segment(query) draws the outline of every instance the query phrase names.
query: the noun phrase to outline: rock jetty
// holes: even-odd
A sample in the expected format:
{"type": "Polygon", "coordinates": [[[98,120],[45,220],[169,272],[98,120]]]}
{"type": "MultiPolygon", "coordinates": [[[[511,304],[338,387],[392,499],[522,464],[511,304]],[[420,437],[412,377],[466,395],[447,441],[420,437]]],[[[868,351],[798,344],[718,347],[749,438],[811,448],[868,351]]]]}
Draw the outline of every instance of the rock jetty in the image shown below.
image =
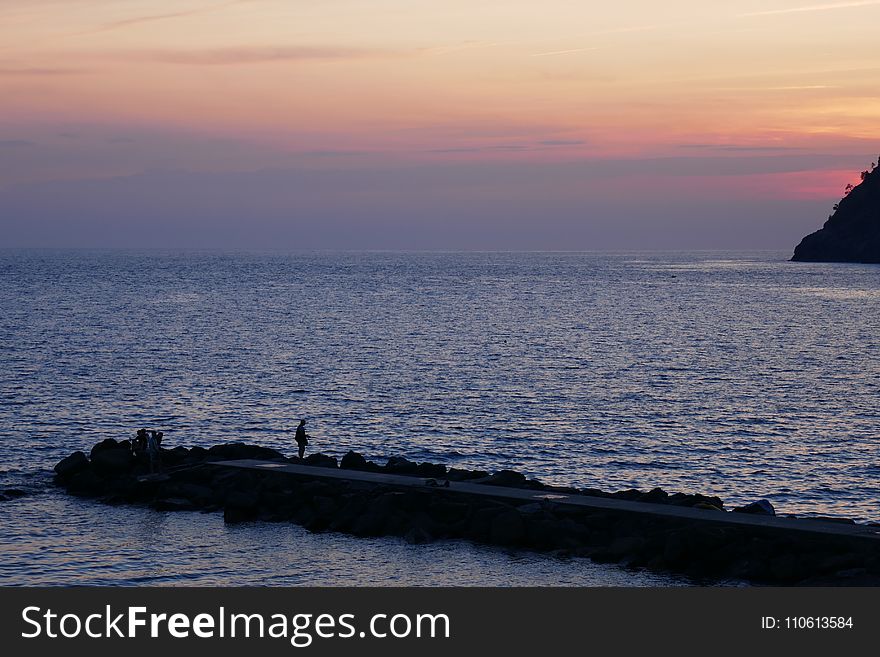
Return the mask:
{"type": "Polygon", "coordinates": [[[55,482],[73,495],[96,498],[111,504],[140,504],[164,511],[222,512],[228,524],[248,521],[295,522],[314,532],[333,531],[362,536],[399,536],[414,544],[441,539],[465,539],[481,543],[580,556],[630,567],[688,574],[700,581],[740,580],[780,584],[877,584],[880,580],[880,541],[869,537],[814,533],[722,521],[743,514],[770,517],[776,512],[766,499],[726,512],[721,498],[705,495],[632,490],[616,492],[549,486],[514,471],[485,472],[453,468],[394,456],[381,466],[352,451],[340,459],[316,453],[300,461],[272,449],[238,443],[162,450],[163,473],[150,476],[148,459],[132,454],[130,442],[107,439],[95,445],[88,455],[77,451],[55,465],[55,482]],[[554,501],[566,494],[637,503],[640,510],[658,509],[658,514],[614,508],[576,507],[554,501]],[[513,496],[509,489],[542,492],[537,501],[513,496]],[[367,481],[345,472],[403,475],[367,481]],[[482,483],[480,495],[462,492],[466,487],[445,482],[482,483]],[[230,462],[263,462],[265,469],[230,468],[230,462]],[[701,510],[680,516],[660,511],[676,507],[701,510]],[[290,464],[300,465],[295,474],[274,470],[290,464]]]}
{"type": "Polygon", "coordinates": [[[828,262],[880,263],[880,172],[880,159],[878,164],[861,173],[861,182],[856,185],[847,185],[845,195],[839,203],[834,206],[832,214],[821,229],[803,238],[794,251],[792,261],[828,262]]]}

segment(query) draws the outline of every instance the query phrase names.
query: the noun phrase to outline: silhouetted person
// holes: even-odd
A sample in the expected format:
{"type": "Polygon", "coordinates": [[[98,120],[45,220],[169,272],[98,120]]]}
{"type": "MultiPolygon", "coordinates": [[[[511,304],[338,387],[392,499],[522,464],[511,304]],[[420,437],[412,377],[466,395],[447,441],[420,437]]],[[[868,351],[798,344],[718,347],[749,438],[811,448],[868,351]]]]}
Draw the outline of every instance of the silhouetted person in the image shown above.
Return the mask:
{"type": "Polygon", "coordinates": [[[143,428],[138,430],[136,434],[136,438],[133,444],[133,450],[135,454],[142,454],[146,451],[147,445],[147,430],[143,428]]]}
{"type": "Polygon", "coordinates": [[[301,460],[303,459],[306,447],[309,443],[308,437],[305,431],[305,425],[306,421],[305,419],[301,419],[295,433],[295,439],[298,445],[298,455],[301,460]]]}
{"type": "Polygon", "coordinates": [[[159,431],[156,435],[156,441],[158,446],[161,447],[162,442],[164,435],[163,431],[159,431]]]}
{"type": "Polygon", "coordinates": [[[161,466],[159,446],[157,438],[157,432],[151,431],[147,441],[147,451],[149,456],[150,466],[150,472],[153,473],[157,470],[161,470],[161,466]]]}

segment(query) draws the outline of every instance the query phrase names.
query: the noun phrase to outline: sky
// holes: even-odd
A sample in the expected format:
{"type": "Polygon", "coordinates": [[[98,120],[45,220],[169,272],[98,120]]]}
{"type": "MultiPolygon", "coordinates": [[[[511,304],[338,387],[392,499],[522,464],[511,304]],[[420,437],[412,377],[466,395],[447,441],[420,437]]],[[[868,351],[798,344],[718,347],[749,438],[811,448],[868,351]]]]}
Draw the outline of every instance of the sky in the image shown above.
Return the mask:
{"type": "Polygon", "coordinates": [[[0,246],[73,247],[601,250],[608,249],[789,249],[824,222],[833,204],[880,152],[880,0],[664,0],[540,0],[0,0],[0,246]]]}

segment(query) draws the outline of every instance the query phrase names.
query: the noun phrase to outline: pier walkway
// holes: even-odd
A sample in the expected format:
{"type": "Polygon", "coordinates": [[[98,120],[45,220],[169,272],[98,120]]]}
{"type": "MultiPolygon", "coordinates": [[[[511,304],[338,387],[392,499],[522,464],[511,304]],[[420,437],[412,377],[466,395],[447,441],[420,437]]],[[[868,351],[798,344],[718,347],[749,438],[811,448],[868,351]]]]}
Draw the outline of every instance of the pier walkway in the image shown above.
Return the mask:
{"type": "Polygon", "coordinates": [[[545,503],[624,513],[646,514],[662,518],[689,520],[706,523],[792,532],[803,532],[821,535],[830,535],[845,538],[877,541],[880,548],[880,526],[840,523],[799,518],[765,516],[624,500],[550,491],[506,487],[462,481],[449,481],[438,479],[335,468],[298,465],[278,462],[254,460],[230,460],[209,463],[214,466],[282,473],[300,477],[344,480],[361,483],[494,498],[524,502],[545,503]]]}

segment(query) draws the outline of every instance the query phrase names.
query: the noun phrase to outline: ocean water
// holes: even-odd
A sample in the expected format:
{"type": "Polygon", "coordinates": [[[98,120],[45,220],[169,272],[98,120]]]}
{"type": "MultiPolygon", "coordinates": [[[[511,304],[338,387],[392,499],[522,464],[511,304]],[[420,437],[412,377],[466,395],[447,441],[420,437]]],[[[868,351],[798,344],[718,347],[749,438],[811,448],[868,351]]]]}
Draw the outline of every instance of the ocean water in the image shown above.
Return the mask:
{"type": "Polygon", "coordinates": [[[766,497],[780,512],[880,520],[880,267],[865,265],[789,263],[786,253],[279,253],[6,251],[0,253],[0,488],[21,488],[26,496],[0,503],[0,584],[48,583],[271,584],[677,584],[683,579],[625,571],[584,561],[484,548],[457,542],[412,547],[395,539],[364,540],[330,534],[314,535],[292,525],[251,524],[226,528],[217,514],[172,514],[72,500],[51,486],[50,468],[63,456],[108,437],[124,439],[140,427],[163,429],[169,446],[241,440],[295,453],[291,430],[299,417],[307,417],[314,450],[340,456],[351,448],[379,461],[392,455],[487,470],[514,468],[547,482],[609,489],[652,488],[719,495],[729,506],[766,497]]]}

